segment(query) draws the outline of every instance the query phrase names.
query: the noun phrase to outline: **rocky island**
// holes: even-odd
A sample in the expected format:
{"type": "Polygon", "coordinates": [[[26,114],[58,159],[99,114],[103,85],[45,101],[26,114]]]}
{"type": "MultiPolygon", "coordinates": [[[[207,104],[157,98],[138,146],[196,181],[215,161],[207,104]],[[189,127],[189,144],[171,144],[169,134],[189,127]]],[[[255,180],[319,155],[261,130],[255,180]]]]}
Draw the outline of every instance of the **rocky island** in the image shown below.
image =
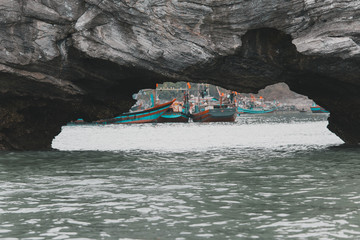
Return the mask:
{"type": "Polygon", "coordinates": [[[240,92],[255,92],[269,85],[284,81],[294,92],[307,96],[330,111],[328,128],[348,144],[358,145],[360,141],[360,42],[360,0],[330,0],[326,1],[308,0],[266,0],[260,1],[238,0],[153,0],[5,0],[0,2],[0,150],[38,150],[51,148],[52,140],[66,123],[79,117],[89,120],[110,117],[128,110],[134,102],[130,96],[140,89],[154,87],[156,82],[173,81],[207,82],[240,92]]]}

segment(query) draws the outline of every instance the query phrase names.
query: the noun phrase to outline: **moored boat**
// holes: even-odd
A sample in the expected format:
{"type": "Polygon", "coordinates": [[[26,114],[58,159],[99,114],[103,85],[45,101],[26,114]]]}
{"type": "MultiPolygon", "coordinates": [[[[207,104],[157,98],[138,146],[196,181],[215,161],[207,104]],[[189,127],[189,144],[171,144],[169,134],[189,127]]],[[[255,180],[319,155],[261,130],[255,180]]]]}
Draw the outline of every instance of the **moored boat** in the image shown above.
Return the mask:
{"type": "Polygon", "coordinates": [[[329,111],[328,111],[322,107],[316,104],[313,104],[310,108],[313,114],[314,113],[329,113],[329,111]]]}
{"type": "Polygon", "coordinates": [[[190,115],[189,110],[190,110],[189,97],[189,90],[191,87],[190,83],[187,83],[186,88],[160,88],[156,90],[161,91],[172,91],[170,92],[179,91],[183,91],[183,100],[181,101],[175,101],[171,106],[165,113],[160,116],[157,122],[162,123],[173,122],[171,123],[178,122],[189,122],[190,115]]]}
{"type": "Polygon", "coordinates": [[[160,116],[157,122],[161,123],[172,122],[187,122],[189,121],[189,117],[188,104],[186,103],[175,101],[165,113],[160,116]]]}
{"type": "Polygon", "coordinates": [[[249,108],[249,109],[238,107],[237,109],[238,113],[251,114],[258,114],[271,113],[277,110],[277,107],[271,109],[255,108],[249,108]]]}
{"type": "Polygon", "coordinates": [[[184,113],[185,112],[174,112],[174,111],[170,109],[160,116],[157,122],[161,123],[170,122],[188,122],[189,120],[189,115],[184,113]]]}
{"type": "Polygon", "coordinates": [[[258,99],[253,95],[251,95],[250,99],[245,97],[246,98],[243,98],[237,102],[237,109],[238,113],[251,114],[262,114],[271,113],[277,110],[278,109],[278,105],[274,100],[273,102],[269,101],[265,101],[263,97],[261,95],[258,99]]]}
{"type": "Polygon", "coordinates": [[[219,88],[217,88],[219,95],[219,100],[211,96],[210,97],[209,88],[207,88],[198,91],[200,95],[199,94],[198,98],[193,99],[194,108],[191,112],[191,119],[195,122],[234,122],[236,118],[237,114],[234,98],[234,94],[230,94],[229,96],[225,96],[225,94],[220,92],[219,88]]]}
{"type": "Polygon", "coordinates": [[[93,122],[93,123],[98,124],[123,124],[144,123],[148,123],[157,122],[157,121],[162,114],[163,114],[168,110],[175,100],[174,98],[174,100],[161,104],[155,106],[144,110],[132,112],[124,113],[116,117],[108,119],[104,119],[93,122]]]}
{"type": "Polygon", "coordinates": [[[205,109],[202,111],[196,112],[192,114],[191,115],[191,119],[192,118],[194,122],[234,122],[236,118],[237,114],[236,109],[235,107],[223,108],[217,108],[215,107],[211,109],[205,109]]]}

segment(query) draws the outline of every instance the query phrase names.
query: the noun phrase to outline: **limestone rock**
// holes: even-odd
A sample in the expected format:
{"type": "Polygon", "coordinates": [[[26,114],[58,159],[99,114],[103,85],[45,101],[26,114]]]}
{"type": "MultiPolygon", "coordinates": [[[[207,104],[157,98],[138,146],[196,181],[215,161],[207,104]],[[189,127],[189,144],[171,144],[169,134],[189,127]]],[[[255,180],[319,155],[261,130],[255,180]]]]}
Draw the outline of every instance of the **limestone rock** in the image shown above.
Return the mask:
{"type": "Polygon", "coordinates": [[[0,4],[0,115],[8,120],[0,124],[0,149],[41,149],[50,147],[52,137],[59,132],[63,124],[78,117],[92,119],[112,116],[129,108],[132,104],[131,95],[139,89],[153,87],[157,81],[187,81],[208,82],[239,91],[257,91],[265,86],[279,82],[286,82],[292,90],[308,96],[331,112],[329,128],[348,143],[356,144],[360,143],[360,129],[356,123],[360,116],[360,102],[357,98],[360,91],[360,0],[328,0],[324,1],[310,0],[265,0],[261,1],[239,0],[80,0],[2,0],[0,4]]]}

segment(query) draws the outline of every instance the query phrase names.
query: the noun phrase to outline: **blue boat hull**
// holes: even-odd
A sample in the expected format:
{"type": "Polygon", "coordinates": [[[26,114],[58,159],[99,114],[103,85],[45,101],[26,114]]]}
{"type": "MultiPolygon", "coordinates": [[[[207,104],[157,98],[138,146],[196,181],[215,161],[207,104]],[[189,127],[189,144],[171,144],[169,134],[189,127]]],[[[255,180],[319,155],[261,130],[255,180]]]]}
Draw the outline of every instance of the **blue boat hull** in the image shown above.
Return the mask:
{"type": "Polygon", "coordinates": [[[246,109],[238,107],[237,111],[239,112],[237,113],[252,114],[261,114],[274,112],[277,108],[275,108],[268,110],[262,110],[250,109],[246,109]]]}
{"type": "Polygon", "coordinates": [[[169,122],[188,122],[189,120],[189,116],[181,112],[165,112],[163,115],[162,114],[158,120],[158,122],[162,123],[169,122]]]}
{"type": "Polygon", "coordinates": [[[191,116],[194,122],[234,122],[236,118],[237,114],[236,113],[236,108],[215,108],[213,109],[206,110],[199,112],[195,113],[191,116]]]}
{"type": "Polygon", "coordinates": [[[330,112],[321,107],[310,107],[313,114],[314,113],[328,113],[330,112]]]}
{"type": "Polygon", "coordinates": [[[157,121],[161,115],[165,113],[170,107],[171,105],[175,100],[175,99],[171,101],[163,104],[161,104],[156,106],[142,111],[125,113],[113,118],[109,119],[105,119],[94,122],[96,124],[123,124],[142,123],[146,123],[157,122],[157,121]]]}

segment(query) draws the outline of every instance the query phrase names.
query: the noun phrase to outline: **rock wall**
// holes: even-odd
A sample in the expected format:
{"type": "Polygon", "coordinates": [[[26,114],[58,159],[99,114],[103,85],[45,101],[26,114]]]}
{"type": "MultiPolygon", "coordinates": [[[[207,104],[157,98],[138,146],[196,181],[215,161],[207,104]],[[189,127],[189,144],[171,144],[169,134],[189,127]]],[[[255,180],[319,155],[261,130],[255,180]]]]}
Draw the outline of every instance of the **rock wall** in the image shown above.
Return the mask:
{"type": "Polygon", "coordinates": [[[186,81],[207,82],[242,92],[255,92],[268,85],[285,81],[293,91],[308,96],[330,111],[329,129],[350,144],[360,144],[360,128],[357,123],[360,116],[360,10],[360,0],[349,1],[345,0],[265,0],[261,1],[239,0],[152,0],[2,0],[0,4],[0,118],[0,149],[50,149],[52,138],[60,132],[62,124],[80,117],[90,120],[113,116],[128,109],[132,105],[131,94],[143,88],[153,87],[156,82],[171,81],[186,81]]]}

